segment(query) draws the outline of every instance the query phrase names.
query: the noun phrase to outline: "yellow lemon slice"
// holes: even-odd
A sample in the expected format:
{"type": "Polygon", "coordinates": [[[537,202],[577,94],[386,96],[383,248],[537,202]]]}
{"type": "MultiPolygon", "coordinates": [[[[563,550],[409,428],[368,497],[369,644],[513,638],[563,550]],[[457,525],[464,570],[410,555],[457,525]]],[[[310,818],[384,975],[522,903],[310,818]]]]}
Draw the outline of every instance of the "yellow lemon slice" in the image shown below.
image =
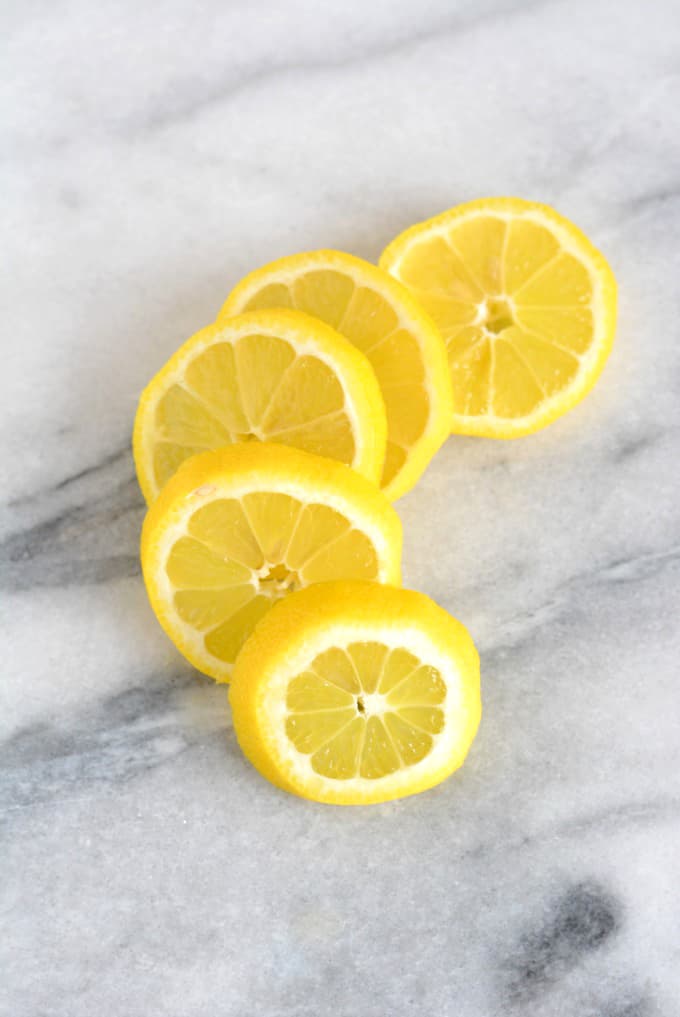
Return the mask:
{"type": "Polygon", "coordinates": [[[283,443],[346,463],[378,484],[385,458],[387,424],[384,404],[375,375],[368,361],[350,342],[319,320],[291,310],[268,310],[242,315],[203,329],[186,342],[153,379],[142,394],[135,422],[133,445],[139,481],[146,499],[151,502],[184,460],[204,450],[249,440],[283,443]]]}
{"type": "Polygon", "coordinates": [[[320,581],[342,578],[361,578],[388,583],[400,582],[401,526],[395,511],[376,486],[343,464],[282,445],[247,443],[200,454],[182,464],[148,511],[142,531],[141,556],[143,574],[152,607],[169,638],[196,668],[220,681],[228,680],[240,646],[272,604],[292,591],[320,581]]]}
{"type": "Polygon", "coordinates": [[[324,250],[282,258],[246,276],[231,292],[219,316],[218,322],[242,311],[273,307],[292,307],[319,318],[338,331],[367,356],[379,381],[387,412],[387,448],[381,486],[392,501],[412,488],[450,431],[452,400],[444,343],[432,321],[399,283],[375,266],[345,253],[324,250]]]}
{"type": "Polygon", "coordinates": [[[342,804],[366,804],[411,795],[439,783],[461,765],[477,731],[481,710],[478,654],[466,629],[423,594],[361,581],[323,583],[295,594],[275,607],[258,625],[242,649],[235,666],[230,695],[235,732],[245,754],[267,779],[289,792],[322,802],[342,804]]]}
{"type": "Polygon", "coordinates": [[[612,348],[616,318],[616,281],[606,261],[580,230],[550,207],[514,198],[490,198],[464,204],[405,231],[385,249],[379,264],[408,287],[435,320],[446,342],[454,395],[453,432],[507,439],[533,433],[563,415],[585,396],[597,379],[612,348]]]}

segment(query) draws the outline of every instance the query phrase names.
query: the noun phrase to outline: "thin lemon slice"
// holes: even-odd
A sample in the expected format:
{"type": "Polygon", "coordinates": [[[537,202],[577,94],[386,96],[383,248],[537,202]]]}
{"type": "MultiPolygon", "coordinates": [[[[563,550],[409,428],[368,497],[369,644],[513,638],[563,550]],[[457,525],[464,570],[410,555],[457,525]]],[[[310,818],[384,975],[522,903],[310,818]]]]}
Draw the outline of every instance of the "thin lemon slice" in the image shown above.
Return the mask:
{"type": "Polygon", "coordinates": [[[375,266],[345,253],[324,250],[282,258],[246,276],[229,295],[217,321],[244,311],[269,307],[294,307],[326,322],[347,338],[367,356],[379,381],[387,412],[387,448],[381,486],[392,501],[412,488],[450,431],[452,400],[444,343],[432,321],[399,283],[375,266]]]}
{"type": "Polygon", "coordinates": [[[401,527],[397,514],[379,489],[347,466],[286,446],[247,442],[202,454],[183,463],[148,511],[142,531],[141,560],[148,595],[159,622],[178,648],[196,668],[220,681],[228,680],[237,653],[257,622],[279,598],[312,583],[341,578],[360,578],[389,583],[400,582],[401,527]]]}
{"type": "Polygon", "coordinates": [[[385,249],[379,264],[407,286],[433,317],[446,341],[454,395],[453,432],[509,439],[532,433],[551,423],[578,403],[594,385],[612,348],[616,318],[616,281],[606,261],[579,229],[549,207],[514,198],[490,198],[464,204],[403,232],[385,249]]]}
{"type": "Polygon", "coordinates": [[[133,444],[139,481],[147,501],[151,502],[184,460],[201,451],[247,440],[278,442],[344,462],[378,484],[384,465],[387,427],[384,403],[371,364],[352,344],[318,319],[291,310],[267,310],[238,316],[201,330],[182,346],[143,391],[136,417],[133,444]]]}
{"type": "Polygon", "coordinates": [[[335,804],[366,804],[410,795],[436,785],[461,765],[477,731],[481,711],[478,655],[466,629],[423,594],[361,581],[324,583],[299,592],[277,605],[257,626],[237,658],[230,693],[234,727],[244,753],[264,776],[281,788],[307,798],[335,804]]]}

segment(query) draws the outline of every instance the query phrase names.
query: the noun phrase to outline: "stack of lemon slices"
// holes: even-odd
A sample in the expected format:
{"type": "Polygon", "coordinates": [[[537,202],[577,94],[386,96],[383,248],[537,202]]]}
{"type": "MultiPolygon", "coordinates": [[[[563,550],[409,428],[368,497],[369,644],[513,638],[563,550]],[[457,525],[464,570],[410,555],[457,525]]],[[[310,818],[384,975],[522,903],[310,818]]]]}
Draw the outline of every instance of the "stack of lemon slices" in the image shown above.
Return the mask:
{"type": "Polygon", "coordinates": [[[509,198],[465,204],[402,233],[384,251],[378,267],[347,254],[326,250],[282,258],[248,275],[232,290],[215,322],[191,337],[156,375],[141,396],[134,429],[134,455],[140,484],[149,506],[141,539],[142,568],[152,607],[166,633],[195,668],[219,681],[229,681],[234,726],[242,750],[264,776],[285,790],[322,802],[362,804],[405,796],[435,785],[462,764],[480,720],[479,658],[467,630],[422,593],[400,589],[401,525],[391,503],[411,489],[449,433],[508,438],[534,433],[572,408],[595,383],[612,345],[616,310],[616,283],[605,260],[580,231],[547,206],[509,198]]]}

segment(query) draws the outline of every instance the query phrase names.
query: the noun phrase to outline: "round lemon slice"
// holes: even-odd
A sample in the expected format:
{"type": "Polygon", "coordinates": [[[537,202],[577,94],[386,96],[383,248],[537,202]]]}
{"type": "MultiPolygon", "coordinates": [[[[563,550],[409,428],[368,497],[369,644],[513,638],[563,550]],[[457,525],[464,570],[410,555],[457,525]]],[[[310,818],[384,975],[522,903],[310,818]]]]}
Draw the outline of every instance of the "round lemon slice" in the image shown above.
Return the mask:
{"type": "Polygon", "coordinates": [[[135,422],[133,444],[138,477],[147,502],[151,502],[184,460],[201,451],[249,440],[283,443],[346,463],[377,484],[381,477],[385,456],[387,423],[384,403],[373,371],[368,361],[350,342],[319,320],[291,310],[267,310],[238,316],[201,330],[183,345],[148,385],[141,397],[135,422]]]}
{"type": "Polygon", "coordinates": [[[392,501],[411,489],[449,433],[452,408],[452,398],[444,343],[434,324],[404,287],[374,265],[345,253],[324,250],[284,257],[246,276],[229,295],[217,321],[244,311],[272,307],[293,307],[318,318],[335,328],[367,356],[378,379],[387,412],[387,451],[380,485],[392,501]]]}
{"type": "Polygon", "coordinates": [[[550,207],[514,198],[490,198],[464,204],[405,231],[385,249],[379,264],[408,287],[434,319],[446,341],[455,402],[452,424],[453,432],[511,439],[540,430],[575,406],[591,389],[602,370],[613,343],[616,318],[616,281],[605,259],[580,230],[550,207]]]}
{"type": "Polygon", "coordinates": [[[168,636],[196,668],[220,681],[228,680],[241,645],[272,604],[292,591],[327,579],[360,578],[393,584],[400,582],[401,526],[397,514],[379,489],[347,466],[286,446],[253,442],[200,454],[183,463],[148,511],[142,531],[141,556],[143,574],[152,607],[168,636]]]}
{"type": "Polygon", "coordinates": [[[478,656],[468,630],[423,594],[362,581],[322,583],[295,594],[276,606],[255,629],[238,656],[230,692],[234,728],[244,753],[264,776],[279,787],[308,799],[335,804],[367,804],[410,795],[438,784],[461,765],[474,738],[481,715],[478,656]]]}

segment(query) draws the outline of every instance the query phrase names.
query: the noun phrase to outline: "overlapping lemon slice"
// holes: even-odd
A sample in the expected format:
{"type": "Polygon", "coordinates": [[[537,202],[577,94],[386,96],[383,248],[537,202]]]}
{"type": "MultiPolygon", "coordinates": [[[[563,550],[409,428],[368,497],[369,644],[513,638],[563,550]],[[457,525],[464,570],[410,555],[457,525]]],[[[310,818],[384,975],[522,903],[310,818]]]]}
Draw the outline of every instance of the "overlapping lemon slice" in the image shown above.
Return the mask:
{"type": "Polygon", "coordinates": [[[286,444],[343,462],[377,483],[383,471],[387,429],[385,409],[380,389],[369,362],[352,344],[320,320],[291,310],[267,310],[238,316],[203,329],[184,344],[152,380],[141,397],[134,428],[134,454],[141,488],[150,503],[184,460],[202,451],[242,441],[257,440],[286,444]]]}
{"type": "Polygon", "coordinates": [[[380,385],[387,412],[387,449],[381,484],[387,496],[393,501],[412,488],[449,432],[452,409],[451,389],[443,340],[432,322],[404,287],[374,265],[345,253],[324,250],[284,257],[246,276],[230,294],[220,314],[220,321],[247,310],[277,307],[295,308],[318,318],[335,328],[368,357],[380,385]]]}
{"type": "Polygon", "coordinates": [[[490,198],[464,204],[405,231],[385,249],[379,264],[408,287],[436,322],[446,341],[455,405],[451,421],[453,432],[508,439],[533,433],[567,412],[585,396],[597,379],[611,350],[616,322],[616,282],[607,262],[580,230],[550,207],[514,198],[490,198]]]}
{"type": "Polygon", "coordinates": [[[266,615],[245,644],[236,664],[230,694],[235,731],[243,751],[264,776],[283,789],[317,801],[342,804],[365,804],[410,795],[437,784],[460,766],[476,733],[480,717],[479,660],[471,638],[463,626],[423,594],[365,582],[331,582],[317,585],[292,595],[266,615]]]}
{"type": "Polygon", "coordinates": [[[401,526],[395,510],[375,485],[345,465],[285,446],[254,442],[235,445],[193,457],[180,466],[149,510],[143,528],[141,546],[142,569],[151,604],[163,628],[182,653],[200,670],[218,680],[228,680],[238,652],[255,625],[277,600],[310,584],[342,578],[358,578],[393,584],[400,582],[401,526]]]}

